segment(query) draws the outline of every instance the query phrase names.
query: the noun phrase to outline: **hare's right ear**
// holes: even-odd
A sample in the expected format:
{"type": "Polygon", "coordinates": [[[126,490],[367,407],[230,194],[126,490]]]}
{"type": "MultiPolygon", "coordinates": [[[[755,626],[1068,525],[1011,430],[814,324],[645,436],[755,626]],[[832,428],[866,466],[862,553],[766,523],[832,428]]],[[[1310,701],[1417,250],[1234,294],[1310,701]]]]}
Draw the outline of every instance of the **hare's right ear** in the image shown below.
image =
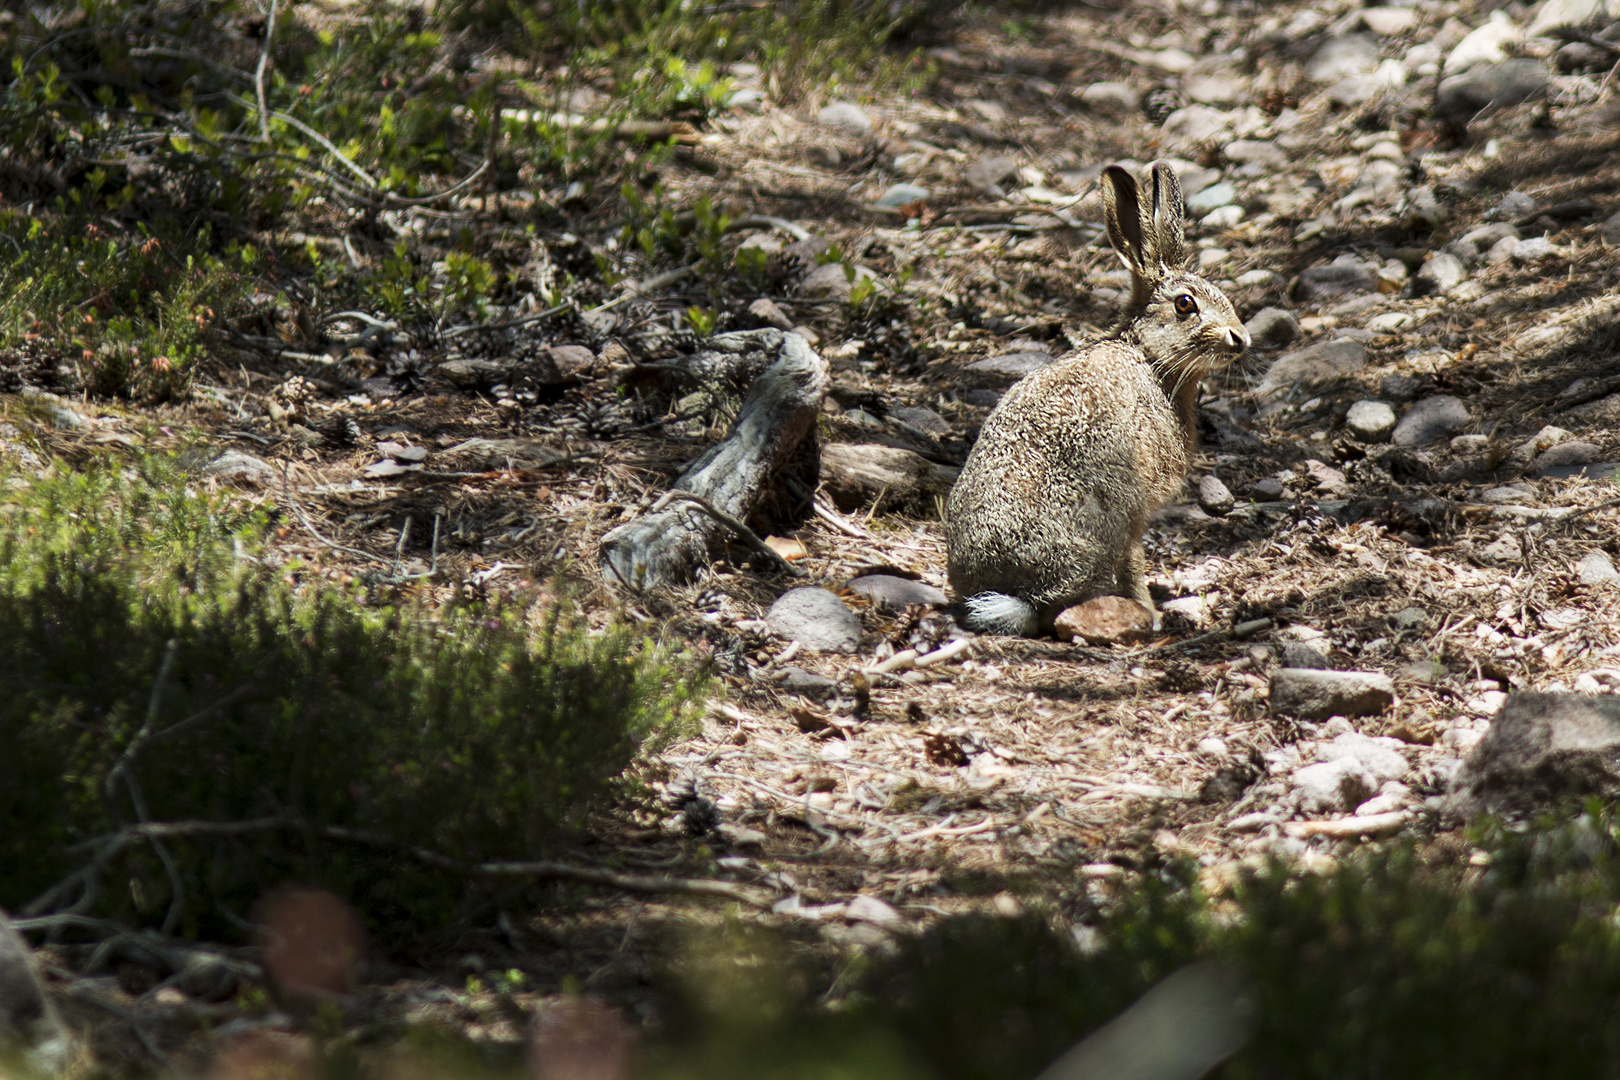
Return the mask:
{"type": "Polygon", "coordinates": [[[1136,179],[1124,168],[1111,165],[1103,170],[1102,197],[1106,228],[1111,245],[1136,278],[1150,277],[1152,258],[1150,239],[1144,230],[1144,219],[1136,179]]]}
{"type": "Polygon", "coordinates": [[[1157,161],[1150,166],[1151,206],[1147,215],[1150,220],[1148,244],[1156,262],[1167,268],[1180,268],[1186,259],[1183,192],[1173,168],[1167,161],[1157,161]]]}

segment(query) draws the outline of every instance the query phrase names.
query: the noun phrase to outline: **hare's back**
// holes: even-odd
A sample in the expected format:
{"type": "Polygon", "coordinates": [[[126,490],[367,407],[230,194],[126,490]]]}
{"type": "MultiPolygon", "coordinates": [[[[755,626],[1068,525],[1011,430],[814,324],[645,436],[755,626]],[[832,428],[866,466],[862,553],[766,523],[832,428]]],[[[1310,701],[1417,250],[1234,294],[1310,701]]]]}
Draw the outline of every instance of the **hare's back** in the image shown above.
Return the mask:
{"type": "Polygon", "coordinates": [[[983,426],[973,456],[983,453],[1031,466],[1043,463],[1042,474],[1051,468],[1120,467],[1142,472],[1157,455],[1158,445],[1175,432],[1174,413],[1150,366],[1135,350],[1116,342],[1103,342],[1065,356],[1014,385],[983,426]]]}

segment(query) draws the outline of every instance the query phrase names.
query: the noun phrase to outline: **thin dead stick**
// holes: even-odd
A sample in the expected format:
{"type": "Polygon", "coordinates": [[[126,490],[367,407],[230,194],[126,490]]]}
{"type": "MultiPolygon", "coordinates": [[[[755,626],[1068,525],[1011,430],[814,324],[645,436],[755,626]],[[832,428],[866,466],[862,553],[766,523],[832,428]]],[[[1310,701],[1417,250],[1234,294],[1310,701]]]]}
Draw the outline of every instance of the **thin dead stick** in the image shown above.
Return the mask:
{"type": "MultiPolygon", "coordinates": [[[[787,805],[808,807],[807,796],[796,796],[746,776],[716,770],[708,774],[715,777],[737,781],[752,787],[765,794],[784,801],[787,805]]],[[[889,825],[875,819],[867,818],[830,809],[819,810],[829,821],[839,819],[864,829],[877,829],[887,833],[891,838],[898,837],[900,831],[889,825]]]]}
{"type": "Polygon", "coordinates": [[[754,228],[772,228],[786,233],[801,242],[810,239],[810,233],[801,227],[782,218],[767,215],[751,214],[729,223],[724,231],[728,233],[754,228]]]}
{"type": "Polygon", "coordinates": [[[695,505],[714,520],[730,529],[752,550],[764,556],[790,575],[798,577],[804,576],[804,572],[790,563],[781,555],[770,547],[746,524],[716,508],[710,501],[694,493],[672,488],[657,500],[647,513],[652,514],[664,509],[671,501],[680,500],[689,502],[695,505]]]}
{"type": "Polygon", "coordinates": [[[871,534],[843,518],[818,500],[814,500],[812,504],[812,510],[816,516],[831,525],[840,532],[853,538],[864,539],[871,539],[871,534]]]}
{"type": "Polygon", "coordinates": [[[261,141],[268,143],[270,139],[269,122],[269,112],[267,103],[266,78],[277,14],[278,0],[271,0],[266,24],[264,41],[255,76],[255,83],[261,132],[261,141]]]}
{"type": "Polygon", "coordinates": [[[326,137],[305,123],[285,113],[273,112],[270,116],[288,124],[315,141],[364,182],[373,193],[379,186],[373,178],[326,137]]]}
{"type": "Polygon", "coordinates": [[[485,863],[473,868],[477,873],[490,876],[519,876],[539,880],[562,880],[603,886],[631,892],[668,893],[713,897],[731,900],[766,910],[773,906],[773,901],[740,886],[716,880],[628,874],[551,862],[485,863]]]}
{"type": "Polygon", "coordinates": [[[1562,524],[1577,520],[1611,508],[1620,507],[1620,497],[1596,505],[1561,515],[1553,519],[1553,523],[1562,524]]]}
{"type": "Polygon", "coordinates": [[[264,818],[237,822],[191,821],[143,824],[76,846],[75,850],[99,844],[98,860],[103,861],[139,841],[208,836],[235,836],[282,830],[311,831],[331,839],[396,850],[433,867],[489,877],[526,877],[538,880],[560,880],[605,886],[631,892],[668,893],[717,897],[769,910],[772,901],[742,886],[716,880],[628,874],[601,868],[546,861],[469,864],[432,850],[403,843],[367,831],[331,826],[311,829],[307,823],[291,818],[264,818]]]}
{"type": "Polygon", "coordinates": [[[397,566],[396,562],[362,550],[339,544],[326,538],[319,533],[301,507],[293,498],[291,491],[288,470],[283,466],[282,473],[285,500],[299,518],[304,527],[314,539],[331,549],[353,555],[392,567],[397,566]]]}
{"type": "Polygon", "coordinates": [[[673,284],[699,269],[703,266],[702,260],[659,274],[640,282],[626,282],[626,295],[638,294],[646,295],[656,290],[673,284]]]}

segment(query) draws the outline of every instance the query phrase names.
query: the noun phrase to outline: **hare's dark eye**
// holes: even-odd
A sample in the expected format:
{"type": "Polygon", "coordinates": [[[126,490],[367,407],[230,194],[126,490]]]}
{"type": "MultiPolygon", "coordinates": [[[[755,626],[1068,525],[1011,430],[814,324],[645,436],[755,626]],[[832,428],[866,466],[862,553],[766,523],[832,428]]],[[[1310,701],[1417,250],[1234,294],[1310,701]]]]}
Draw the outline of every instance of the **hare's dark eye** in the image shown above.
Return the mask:
{"type": "Polygon", "coordinates": [[[1198,307],[1196,300],[1189,294],[1184,293],[1177,296],[1174,300],[1174,308],[1178,315],[1187,316],[1197,313],[1198,307]]]}

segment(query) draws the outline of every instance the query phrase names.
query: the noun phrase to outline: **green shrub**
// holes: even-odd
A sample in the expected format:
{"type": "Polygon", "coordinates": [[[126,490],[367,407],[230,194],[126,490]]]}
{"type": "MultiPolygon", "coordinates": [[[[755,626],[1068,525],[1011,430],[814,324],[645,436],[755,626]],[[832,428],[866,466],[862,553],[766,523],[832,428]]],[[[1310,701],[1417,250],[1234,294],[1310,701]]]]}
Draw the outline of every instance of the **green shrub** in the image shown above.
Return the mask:
{"type": "Polygon", "coordinates": [[[554,608],[536,625],[520,610],[368,606],[358,596],[318,583],[294,589],[295,566],[272,569],[234,554],[250,552],[262,519],[176,485],[171,463],[64,474],[24,486],[8,477],[0,507],[0,547],[8,571],[0,583],[0,794],[0,905],[15,908],[108,851],[107,838],[138,822],[259,822],[261,827],[229,835],[213,832],[119,848],[96,873],[70,883],[52,904],[200,934],[232,934],[225,912],[241,916],[257,897],[287,881],[317,882],[351,899],[380,932],[399,922],[444,919],[478,891],[465,872],[437,868],[407,852],[424,848],[463,863],[539,857],[564,821],[628,763],[641,745],[668,735],[702,679],[676,673],[670,656],[622,631],[589,635],[554,608]],[[144,526],[157,543],[124,542],[144,526]]]}
{"type": "Polygon", "coordinates": [[[1200,897],[1171,875],[1148,879],[1094,924],[1082,951],[1062,918],[1033,915],[1004,920],[975,915],[945,920],[893,951],[837,973],[837,993],[822,995],[833,975],[777,941],[736,940],[666,991],[657,1075],[750,1076],[749,1054],[776,1045],[783,1076],[817,1063],[852,1079],[893,1075],[894,1061],[909,1062],[909,1074],[948,1080],[1031,1077],[1166,976],[1192,961],[1219,957],[1243,976],[1258,1007],[1259,1027],[1247,1046],[1212,1075],[1233,1080],[1268,1077],[1377,1078],[1613,1077],[1620,1057],[1620,935],[1620,871],[1614,818],[1598,810],[1570,823],[1543,822],[1520,833],[1494,828],[1476,837],[1491,857],[1489,870],[1424,861],[1411,841],[1357,853],[1323,876],[1273,868],[1218,902],[1200,897]],[[883,1060],[846,1053],[849,1047],[887,1047],[883,1060]]]}

